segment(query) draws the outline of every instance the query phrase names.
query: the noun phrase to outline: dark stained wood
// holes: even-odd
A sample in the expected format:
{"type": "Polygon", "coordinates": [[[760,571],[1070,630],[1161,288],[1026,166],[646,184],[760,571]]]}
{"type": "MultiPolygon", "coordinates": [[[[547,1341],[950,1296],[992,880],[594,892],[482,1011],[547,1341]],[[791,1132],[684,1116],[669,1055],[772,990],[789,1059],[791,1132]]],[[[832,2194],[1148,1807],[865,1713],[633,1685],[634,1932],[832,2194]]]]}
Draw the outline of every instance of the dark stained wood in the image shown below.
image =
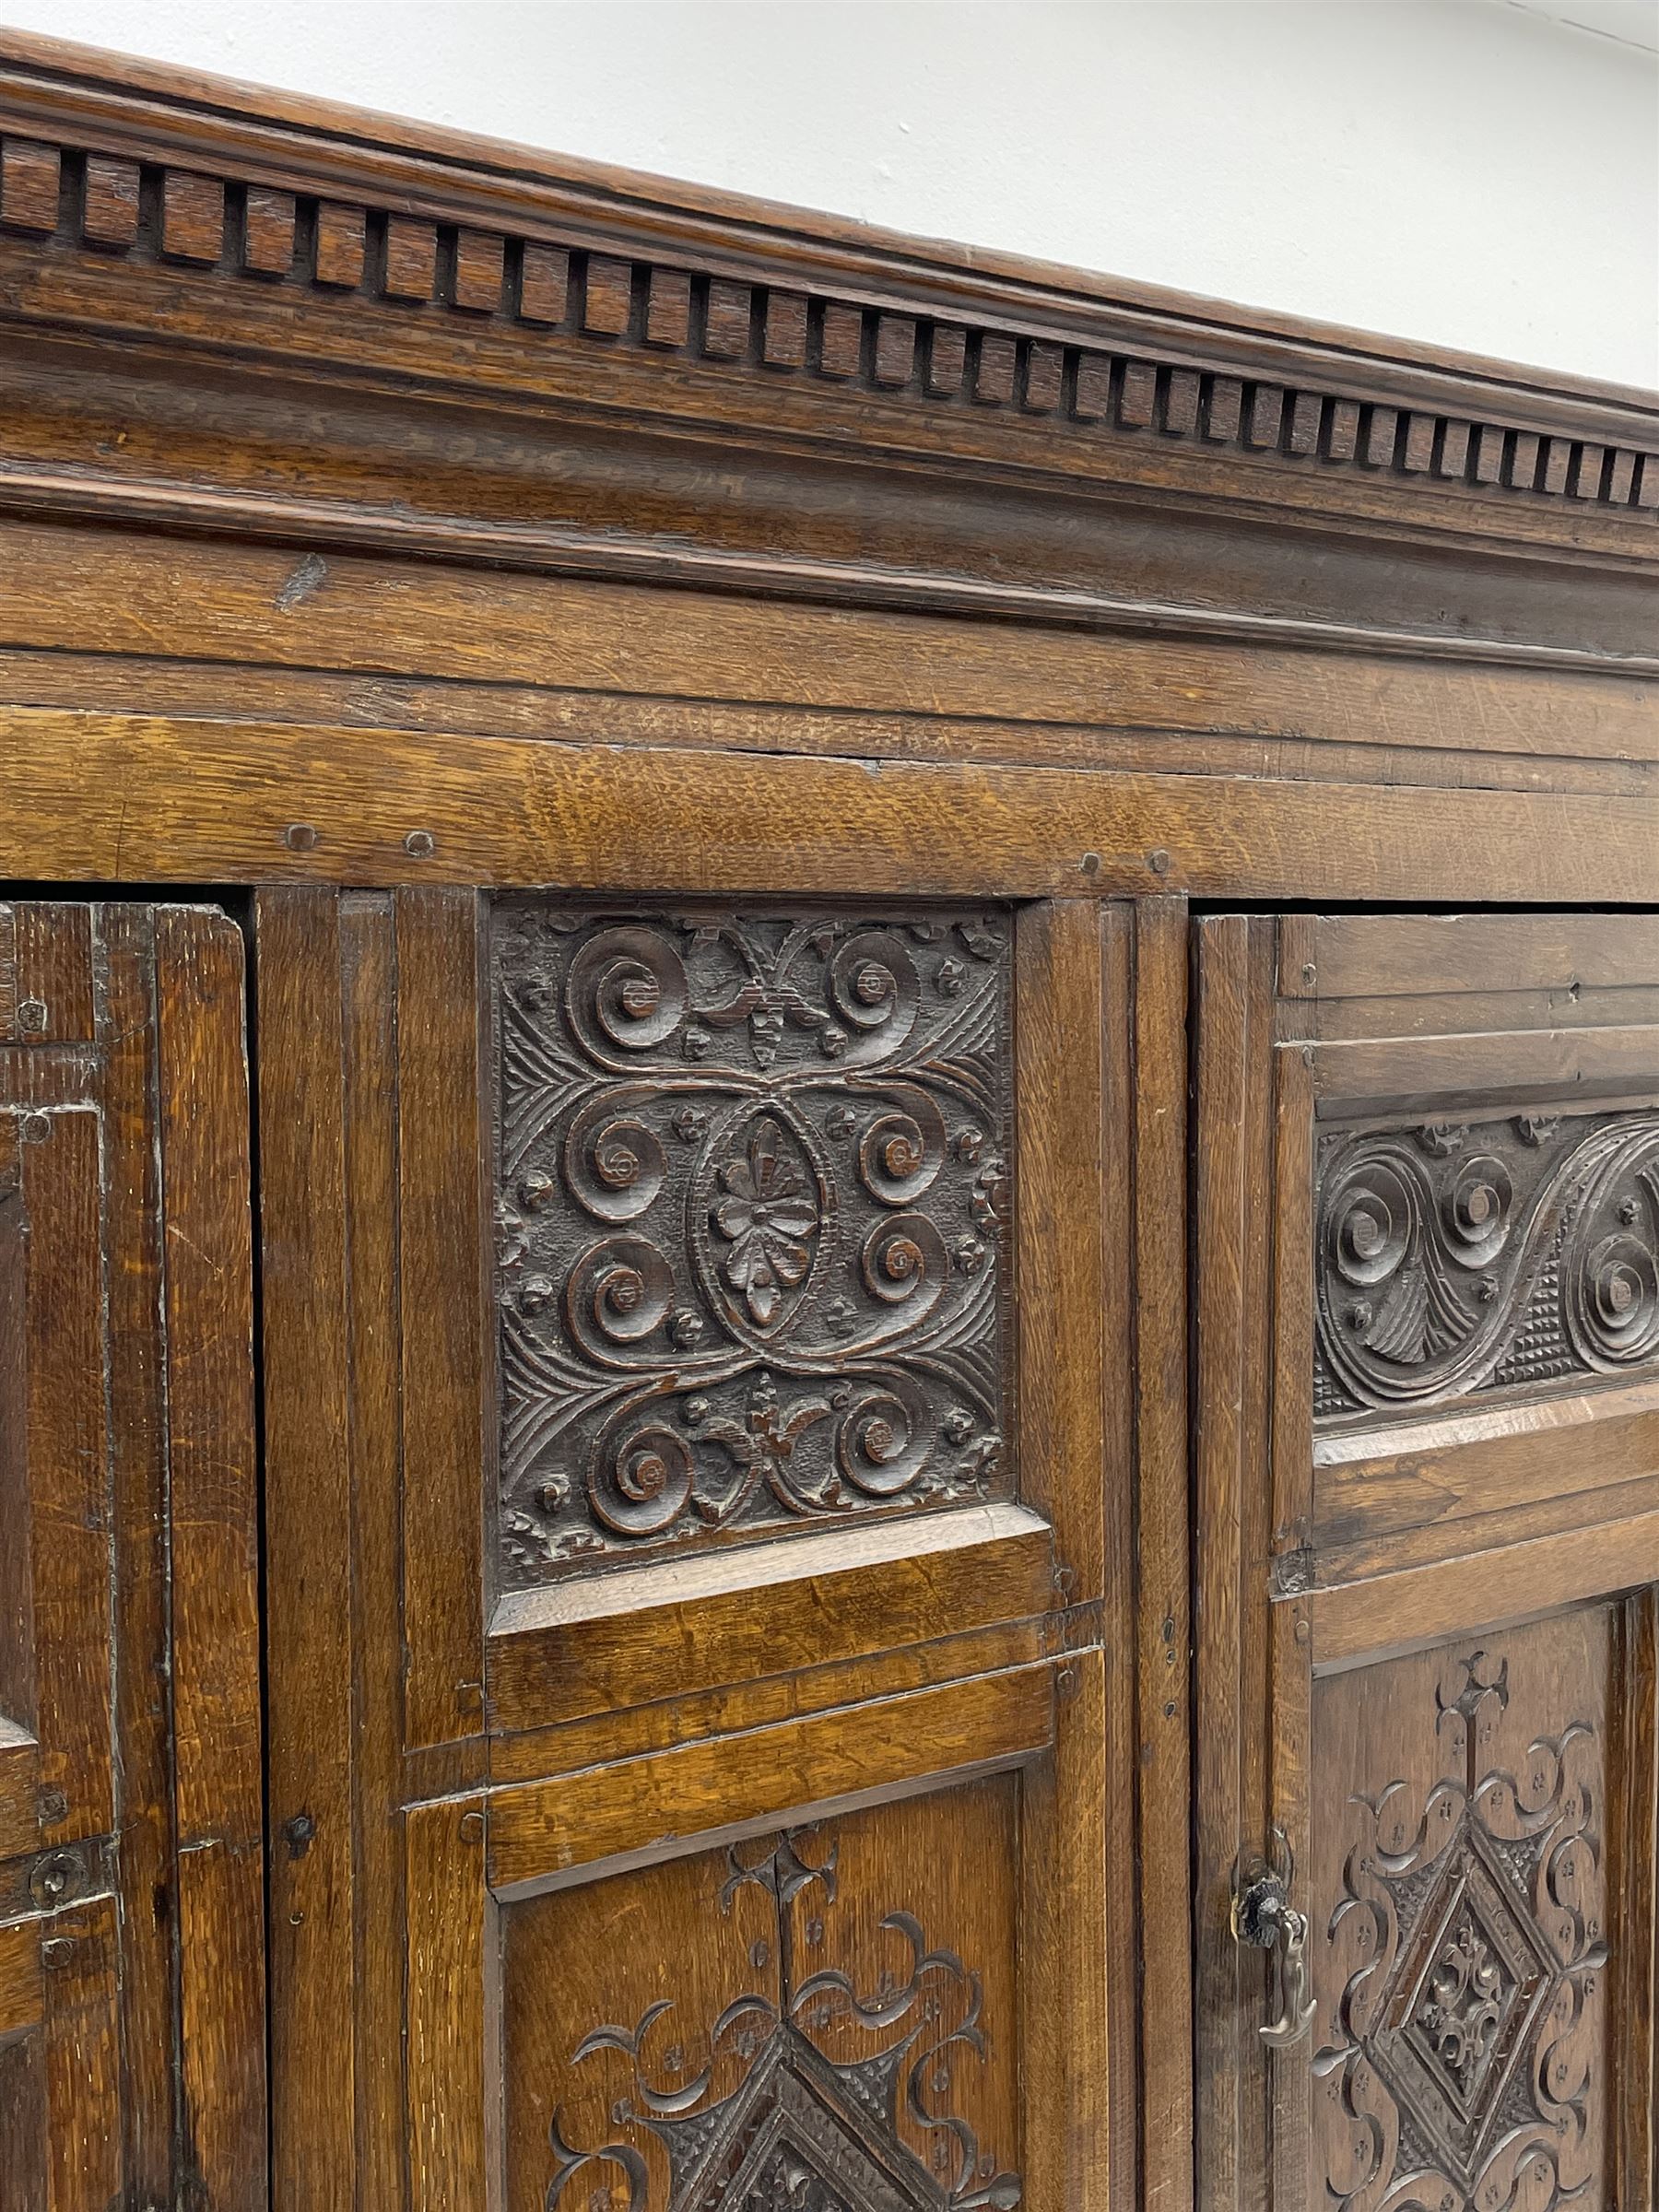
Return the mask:
{"type": "Polygon", "coordinates": [[[1196,930],[1193,1241],[1206,1257],[1195,1276],[1193,1440],[1195,1566],[1194,1598],[1195,2095],[1198,2203],[1218,2212],[1254,2212],[1265,2187],[1266,2135],[1262,2058],[1254,2033],[1266,1991],[1263,1967],[1233,1940],[1230,1914],[1234,1868],[1251,1836],[1265,1837],[1266,1743],[1262,1612],[1251,1586],[1253,1563],[1267,1550],[1262,1464],[1261,1403],[1265,1365],[1259,1273],[1265,1241],[1250,1210],[1263,1174],[1259,1127],[1253,1125],[1252,1104],[1271,1079],[1263,1022],[1271,978],[1271,925],[1236,916],[1205,921],[1196,930]]]}
{"type": "Polygon", "coordinates": [[[1612,2023],[1607,1952],[1628,1931],[1609,1909],[1628,1847],[1608,1822],[1633,1778],[1617,1774],[1618,1723],[1608,1707],[1617,1681],[1618,1611],[1603,1606],[1505,1631],[1473,1652],[1465,1642],[1327,1678],[1314,1687],[1313,1776],[1318,1844],[1308,1875],[1312,1894],[1335,1905],[1313,1944],[1314,2042],[1331,2057],[1312,2097],[1311,2184],[1341,2203],[1387,2186],[1401,2171],[1392,2143],[1410,2112],[1436,2189],[1505,2194],[1518,2186],[1609,2202],[1612,2091],[1627,2048],[1612,2023]],[[1569,1872],[1567,1908],[1524,1878],[1545,1858],[1569,1872]],[[1350,2112],[1356,2052],[1369,2051],[1362,2108],[1376,2129],[1357,2129],[1350,2112]],[[1537,1901],[1529,1912],[1493,1869],[1513,1866],[1537,1901]],[[1389,1854],[1382,1879],[1360,1871],[1360,1860],[1389,1854]],[[1501,2100],[1501,2126],[1480,2125],[1501,2100]]]}
{"type": "Polygon", "coordinates": [[[1064,1594],[1088,1600],[1101,1595],[1107,1573],[1106,1486],[1104,1478],[1108,1266],[1100,1199],[1107,1136],[1105,1097],[1108,1019],[1123,1019],[1123,998],[1109,1011],[1100,916],[1088,902],[1035,905],[1021,914],[1016,944],[1018,1056],[1015,1086],[1020,1118],[1017,1142],[1018,1300],[1021,1321],[1019,1393],[1022,1488],[1055,1527],[1064,1594]],[[1057,1356],[1056,1318],[1075,1317],[1065,1356],[1057,1356]]]}
{"type": "Polygon", "coordinates": [[[63,1809],[48,1826],[53,1841],[66,1841],[109,1833],[114,1826],[111,1735],[112,1659],[107,1638],[89,1633],[108,1605],[107,1438],[102,1388],[103,1340],[100,1310],[99,1128],[95,1111],[85,1108],[33,1118],[21,1135],[23,1202],[29,1226],[30,1335],[27,1374],[30,1512],[34,1535],[35,1697],[42,1787],[58,1791],[63,1809]]]}
{"type": "Polygon", "coordinates": [[[1406,2159],[1434,2172],[1434,2212],[1636,2212],[1653,2166],[1659,1270],[1659,407],[1654,398],[881,232],[0,33],[0,871],[30,889],[0,901],[0,2212],[594,2212],[995,2206],[1095,2212],[1381,2212],[1406,2159]],[[1265,2046],[1276,1978],[1231,1920],[1259,1855],[1310,1916],[1313,2036],[1265,2046]],[[244,1055],[241,932],[218,909],[142,904],[138,885],[249,887],[253,998],[244,1055]]]}
{"type": "MultiPolygon", "coordinates": [[[[712,2061],[712,2078],[688,2109],[767,2110],[772,2061],[787,2053],[786,2022],[817,2055],[803,2062],[823,2119],[807,2138],[807,2164],[853,2205],[921,2202],[928,2176],[941,2194],[966,2183],[1006,2195],[1022,2165],[1031,2189],[1030,2122],[1021,2129],[1020,2084],[1048,2055],[1030,2051],[1018,2002],[1019,1781],[1006,1775],[760,1832],[546,1896],[508,1912],[506,1999],[513,2045],[541,2060],[512,2115],[507,2205],[582,2202],[586,2189],[605,2185],[606,2150],[619,2144],[640,2160],[644,2205],[669,2203],[667,2131],[639,2111],[637,2079],[676,2089],[712,2061]],[[853,2123],[841,2100],[883,2052],[906,2039],[927,2059],[915,2104],[900,2100],[891,2129],[853,2123]],[[628,2030],[667,1994],[668,2014],[631,2056],[606,2039],[591,2048],[594,2030],[613,2021],[628,2030]],[[886,1992],[885,2020],[857,2016],[875,1990],[886,1992]]],[[[688,2202],[739,2201],[757,2185],[736,2138],[715,2148],[688,2202]]],[[[762,2202],[785,2201],[788,2163],[762,2202]]]]}

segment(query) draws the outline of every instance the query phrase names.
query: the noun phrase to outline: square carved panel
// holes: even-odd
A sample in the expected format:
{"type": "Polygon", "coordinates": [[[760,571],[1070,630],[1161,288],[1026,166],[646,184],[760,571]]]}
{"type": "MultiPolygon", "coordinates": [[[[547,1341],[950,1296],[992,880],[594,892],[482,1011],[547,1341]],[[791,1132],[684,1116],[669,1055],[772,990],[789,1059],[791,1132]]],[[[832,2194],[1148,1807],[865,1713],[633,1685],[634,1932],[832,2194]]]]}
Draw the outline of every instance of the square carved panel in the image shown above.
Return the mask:
{"type": "Polygon", "coordinates": [[[676,1547],[1007,1492],[1010,1354],[1007,1302],[1011,1138],[1010,924],[1003,912],[688,909],[620,915],[531,897],[500,900],[492,919],[502,1579],[512,1586],[676,1547]]]}

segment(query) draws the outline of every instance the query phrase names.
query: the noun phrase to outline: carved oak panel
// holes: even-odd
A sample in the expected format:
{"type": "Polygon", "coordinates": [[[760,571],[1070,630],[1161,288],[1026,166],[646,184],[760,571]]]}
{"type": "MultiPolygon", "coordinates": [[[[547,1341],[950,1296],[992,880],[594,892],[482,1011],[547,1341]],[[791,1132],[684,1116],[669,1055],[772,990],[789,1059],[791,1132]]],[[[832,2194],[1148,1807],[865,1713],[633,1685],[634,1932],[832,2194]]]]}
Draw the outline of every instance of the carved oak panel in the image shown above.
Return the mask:
{"type": "Polygon", "coordinates": [[[1008,922],[997,912],[895,914],[711,909],[618,916],[535,898],[501,901],[493,920],[502,1574],[508,1583],[776,1525],[984,1497],[1008,1488],[1006,1273],[1011,1112],[1008,922]]]}
{"type": "Polygon", "coordinates": [[[1012,1959],[1016,1786],[1006,1777],[807,1827],[763,1835],[512,1908],[507,1935],[511,2203],[568,2212],[987,2212],[1021,2204],[1017,2137],[1018,2060],[1012,1959]]]}
{"type": "Polygon", "coordinates": [[[1314,2177],[1322,2203],[1359,2212],[1548,2212],[1570,2202],[1593,2205],[1604,2164],[1607,2073],[1608,1748],[1605,1712],[1611,1639],[1606,1612],[1582,1614],[1334,1677],[1315,1691],[1315,1770],[1321,1838],[1315,1872],[1314,2177]]]}
{"type": "Polygon", "coordinates": [[[1407,1412],[1480,1393],[1558,1381],[1659,1371],[1659,1112],[1648,1110],[1564,1118],[1535,1112],[1501,1120],[1330,1134],[1318,1149],[1315,1411],[1327,1418],[1370,1410],[1407,1412]]]}

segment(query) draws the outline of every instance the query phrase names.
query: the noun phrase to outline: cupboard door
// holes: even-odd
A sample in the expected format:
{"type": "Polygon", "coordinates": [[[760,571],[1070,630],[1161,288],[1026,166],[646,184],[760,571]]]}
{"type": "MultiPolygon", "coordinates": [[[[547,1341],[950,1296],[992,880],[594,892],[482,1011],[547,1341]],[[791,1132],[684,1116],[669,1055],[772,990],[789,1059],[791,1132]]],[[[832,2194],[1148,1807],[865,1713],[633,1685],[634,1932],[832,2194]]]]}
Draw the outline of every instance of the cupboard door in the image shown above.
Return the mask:
{"type": "Polygon", "coordinates": [[[1196,1095],[1199,2073],[1201,2201],[1218,2207],[1333,2212],[1631,2212],[1651,2203],[1654,2079],[1654,1589],[1659,1581],[1659,925],[1645,917],[1219,918],[1198,928],[1196,1095]]]}
{"type": "MultiPolygon", "coordinates": [[[[1166,1520],[1152,1535],[1147,1601],[1159,1623],[1142,1762],[1133,1589],[1135,1352],[1128,1285],[1138,1197],[1129,915],[1091,901],[1036,908],[652,904],[413,890],[263,895],[259,913],[271,1645],[276,2179],[282,2205],[685,2212],[713,2206],[888,2208],[1127,2204],[1137,2183],[1137,1763],[1175,1847],[1156,1878],[1184,1897],[1183,1716],[1169,1573],[1184,1574],[1185,1531],[1166,1520]]],[[[1152,1054],[1145,1073],[1160,1174],[1180,1153],[1180,1056],[1152,1054]]],[[[1181,992],[1185,930],[1168,910],[1137,953],[1160,990],[1181,992]]],[[[1186,1932],[1181,1910],[1159,1925],[1184,1987],[1186,1932]]],[[[1181,2134],[1151,2154],[1184,2198],[1181,2134]]],[[[1156,1373],[1181,1369],[1178,1311],[1156,1373]]]]}
{"type": "Polygon", "coordinates": [[[249,1136],[240,932],[223,913],[197,908],[22,903],[0,907],[0,2206],[9,2212],[104,2212],[112,2203],[240,2208],[265,2202],[264,1912],[256,1477],[253,1397],[249,1136]]]}

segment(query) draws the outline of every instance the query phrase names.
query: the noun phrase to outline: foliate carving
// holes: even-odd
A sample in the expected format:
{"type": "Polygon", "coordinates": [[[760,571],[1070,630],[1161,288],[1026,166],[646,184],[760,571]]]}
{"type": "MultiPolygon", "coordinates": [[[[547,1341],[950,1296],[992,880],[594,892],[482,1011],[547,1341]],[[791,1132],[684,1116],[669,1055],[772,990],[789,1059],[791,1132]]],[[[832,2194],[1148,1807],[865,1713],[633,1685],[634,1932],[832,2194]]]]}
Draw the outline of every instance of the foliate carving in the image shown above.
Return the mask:
{"type": "Polygon", "coordinates": [[[879,1923],[902,1939],[911,1963],[902,1981],[888,1971],[866,1993],[839,1968],[803,1972],[794,1958],[795,1900],[817,1888],[815,1928],[838,1899],[834,1841],[810,1828],[731,1848],[721,1911],[739,1888],[756,1885],[771,1897],[776,1946],[756,1945],[756,1966],[777,1962],[779,1993],[739,1994],[712,2021],[679,2028],[672,1997],[659,1999],[634,2026],[603,2025],[585,2037],[568,2062],[575,2069],[602,2051],[622,2052],[631,2064],[632,2089],[609,2108],[616,2137],[589,2147],[567,2141],[559,2112],[550,2127],[555,2167],[546,2201],[547,2212],[573,2212],[597,2200],[633,2212],[1009,2212],[1021,2202],[1021,2181],[982,2145],[960,2109],[959,2077],[986,2060],[982,1978],[953,1952],[929,1948],[920,1922],[900,1910],[879,1923]],[[648,2136],[666,2156],[649,2162],[640,2145],[648,2136]],[[855,2036],[861,2055],[850,2062],[843,2053],[855,2036]],[[925,2160],[905,2139],[927,2144],[925,2160]],[[652,2179],[666,2166],[665,2188],[652,2179]]]}
{"type": "Polygon", "coordinates": [[[1601,2100],[1595,2029],[1606,1961],[1597,1747],[1592,1728],[1577,1724],[1532,1745],[1525,1772],[1488,1770],[1487,1750],[1508,1696],[1508,1665],[1488,1651],[1450,1661],[1441,1682],[1437,1724],[1449,1754],[1446,1771],[1414,1818],[1404,1781],[1355,1804],[1362,1818],[1327,1936],[1350,1968],[1312,2071],[1334,2096],[1341,2122],[1325,2131],[1324,2201],[1346,2212],[1548,2211],[1580,2198],[1595,2159],[1595,2109],[1601,2100]]]}
{"type": "Polygon", "coordinates": [[[559,1566],[782,1522],[983,1496],[1005,1484],[1006,1254],[1010,1100],[1007,923],[994,912],[873,920],[858,914],[697,912],[649,918],[587,915],[543,900],[503,902],[495,918],[503,1547],[508,1579],[530,1581],[559,1566]]]}
{"type": "Polygon", "coordinates": [[[1507,1121],[1330,1135],[1321,1145],[1318,1162],[1316,1411],[1327,1417],[1370,1409],[1411,1409],[1479,1391],[1573,1376],[1622,1374],[1659,1359],[1659,1112],[1646,1111],[1566,1119],[1528,1113],[1507,1121]]]}

